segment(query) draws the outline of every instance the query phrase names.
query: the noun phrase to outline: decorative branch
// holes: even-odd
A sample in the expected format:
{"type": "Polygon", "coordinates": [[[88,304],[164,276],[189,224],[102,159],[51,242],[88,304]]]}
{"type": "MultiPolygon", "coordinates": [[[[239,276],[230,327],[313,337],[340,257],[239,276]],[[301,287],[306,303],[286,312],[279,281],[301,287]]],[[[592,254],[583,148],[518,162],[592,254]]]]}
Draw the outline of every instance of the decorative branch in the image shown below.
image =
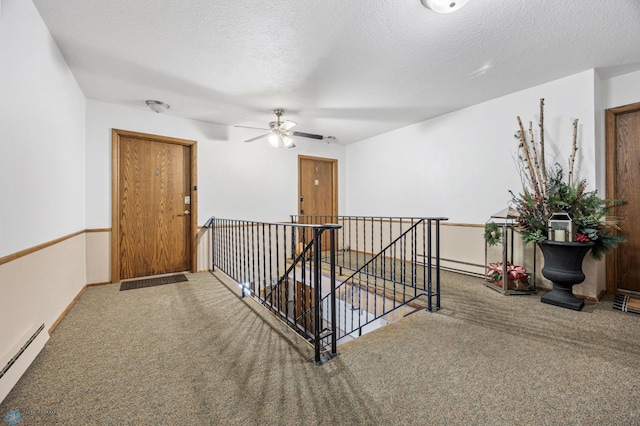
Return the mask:
{"type": "Polygon", "coordinates": [[[529,132],[531,140],[531,147],[533,155],[534,162],[535,168],[534,170],[536,174],[536,178],[539,183],[541,195],[544,197],[546,192],[545,183],[545,176],[541,174],[540,164],[538,158],[538,150],[537,150],[534,142],[535,138],[533,130],[533,125],[531,121],[529,123],[529,132]]]}
{"type": "Polygon", "coordinates": [[[542,181],[543,191],[543,195],[547,195],[547,176],[545,160],[544,139],[544,98],[540,98],[540,119],[539,123],[540,133],[540,171],[543,177],[542,181]]]}
{"type": "Polygon", "coordinates": [[[578,149],[577,144],[578,119],[575,119],[573,123],[573,131],[572,150],[571,154],[569,158],[568,184],[571,188],[573,182],[574,172],[574,165],[576,153],[578,149]]]}
{"type": "Polygon", "coordinates": [[[527,168],[529,173],[529,177],[533,191],[536,196],[540,195],[540,191],[533,166],[530,153],[529,144],[527,140],[523,125],[519,115],[517,118],[520,130],[519,137],[521,143],[520,148],[524,151],[527,168]]]}

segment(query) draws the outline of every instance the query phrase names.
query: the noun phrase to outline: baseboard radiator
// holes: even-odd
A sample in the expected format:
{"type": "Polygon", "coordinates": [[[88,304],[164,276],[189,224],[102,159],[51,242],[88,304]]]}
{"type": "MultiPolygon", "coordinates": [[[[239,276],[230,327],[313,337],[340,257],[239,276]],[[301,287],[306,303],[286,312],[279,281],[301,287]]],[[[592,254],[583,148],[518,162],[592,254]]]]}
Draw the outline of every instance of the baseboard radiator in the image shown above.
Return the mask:
{"type": "MultiPolygon", "coordinates": [[[[37,329],[27,340],[7,362],[5,366],[0,371],[0,380],[5,375],[29,346],[37,337],[41,333],[45,326],[44,323],[37,328],[37,329]]],[[[28,331],[27,336],[30,335],[28,331]]]]}

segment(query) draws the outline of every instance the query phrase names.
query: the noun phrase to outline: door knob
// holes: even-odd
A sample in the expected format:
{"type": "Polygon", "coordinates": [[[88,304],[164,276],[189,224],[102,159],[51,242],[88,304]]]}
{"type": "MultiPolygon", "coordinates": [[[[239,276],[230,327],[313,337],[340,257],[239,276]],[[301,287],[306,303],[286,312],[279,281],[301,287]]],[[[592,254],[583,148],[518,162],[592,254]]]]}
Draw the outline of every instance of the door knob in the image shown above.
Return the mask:
{"type": "Polygon", "coordinates": [[[185,210],[184,213],[184,215],[189,215],[190,213],[190,211],[189,210],[185,210]]]}

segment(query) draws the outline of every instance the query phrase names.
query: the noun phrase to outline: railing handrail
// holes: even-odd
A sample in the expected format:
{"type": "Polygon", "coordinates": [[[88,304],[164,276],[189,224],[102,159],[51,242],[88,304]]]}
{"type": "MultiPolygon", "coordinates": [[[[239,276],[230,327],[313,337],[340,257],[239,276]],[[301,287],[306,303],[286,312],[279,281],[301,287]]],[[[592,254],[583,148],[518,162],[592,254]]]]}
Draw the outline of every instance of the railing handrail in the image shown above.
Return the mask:
{"type": "Polygon", "coordinates": [[[325,217],[348,218],[355,218],[378,219],[417,219],[448,220],[448,217],[428,216],[377,216],[355,215],[318,215],[294,214],[289,216],[296,217],[325,217]]]}
{"type": "Polygon", "coordinates": [[[314,217],[343,219],[362,219],[376,221],[401,222],[405,221],[420,220],[443,221],[450,220],[446,217],[432,216],[417,217],[409,216],[370,216],[348,215],[290,215],[291,219],[290,223],[294,223],[302,225],[304,224],[296,221],[294,218],[301,218],[314,217]]]}
{"type": "Polygon", "coordinates": [[[329,223],[323,224],[308,224],[285,222],[271,222],[257,221],[237,219],[231,219],[219,218],[212,215],[205,223],[202,227],[213,227],[213,223],[215,220],[233,222],[249,223],[253,226],[266,225],[288,226],[292,226],[308,228],[320,228],[325,229],[336,228],[336,229],[342,226],[338,224],[329,223]]]}

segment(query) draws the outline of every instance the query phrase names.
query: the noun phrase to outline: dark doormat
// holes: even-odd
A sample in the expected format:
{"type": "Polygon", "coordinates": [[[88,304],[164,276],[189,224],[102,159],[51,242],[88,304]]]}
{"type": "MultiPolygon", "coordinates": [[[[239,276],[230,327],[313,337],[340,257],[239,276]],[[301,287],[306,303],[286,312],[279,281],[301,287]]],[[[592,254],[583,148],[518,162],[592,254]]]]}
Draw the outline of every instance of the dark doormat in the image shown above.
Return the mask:
{"type": "Polygon", "coordinates": [[[143,279],[122,282],[120,287],[120,291],[134,289],[149,287],[181,282],[188,281],[187,277],[183,274],[174,275],[143,279]]]}
{"type": "Polygon", "coordinates": [[[640,298],[628,295],[622,294],[616,294],[614,301],[613,308],[620,311],[625,312],[640,314],[640,298]]]}

